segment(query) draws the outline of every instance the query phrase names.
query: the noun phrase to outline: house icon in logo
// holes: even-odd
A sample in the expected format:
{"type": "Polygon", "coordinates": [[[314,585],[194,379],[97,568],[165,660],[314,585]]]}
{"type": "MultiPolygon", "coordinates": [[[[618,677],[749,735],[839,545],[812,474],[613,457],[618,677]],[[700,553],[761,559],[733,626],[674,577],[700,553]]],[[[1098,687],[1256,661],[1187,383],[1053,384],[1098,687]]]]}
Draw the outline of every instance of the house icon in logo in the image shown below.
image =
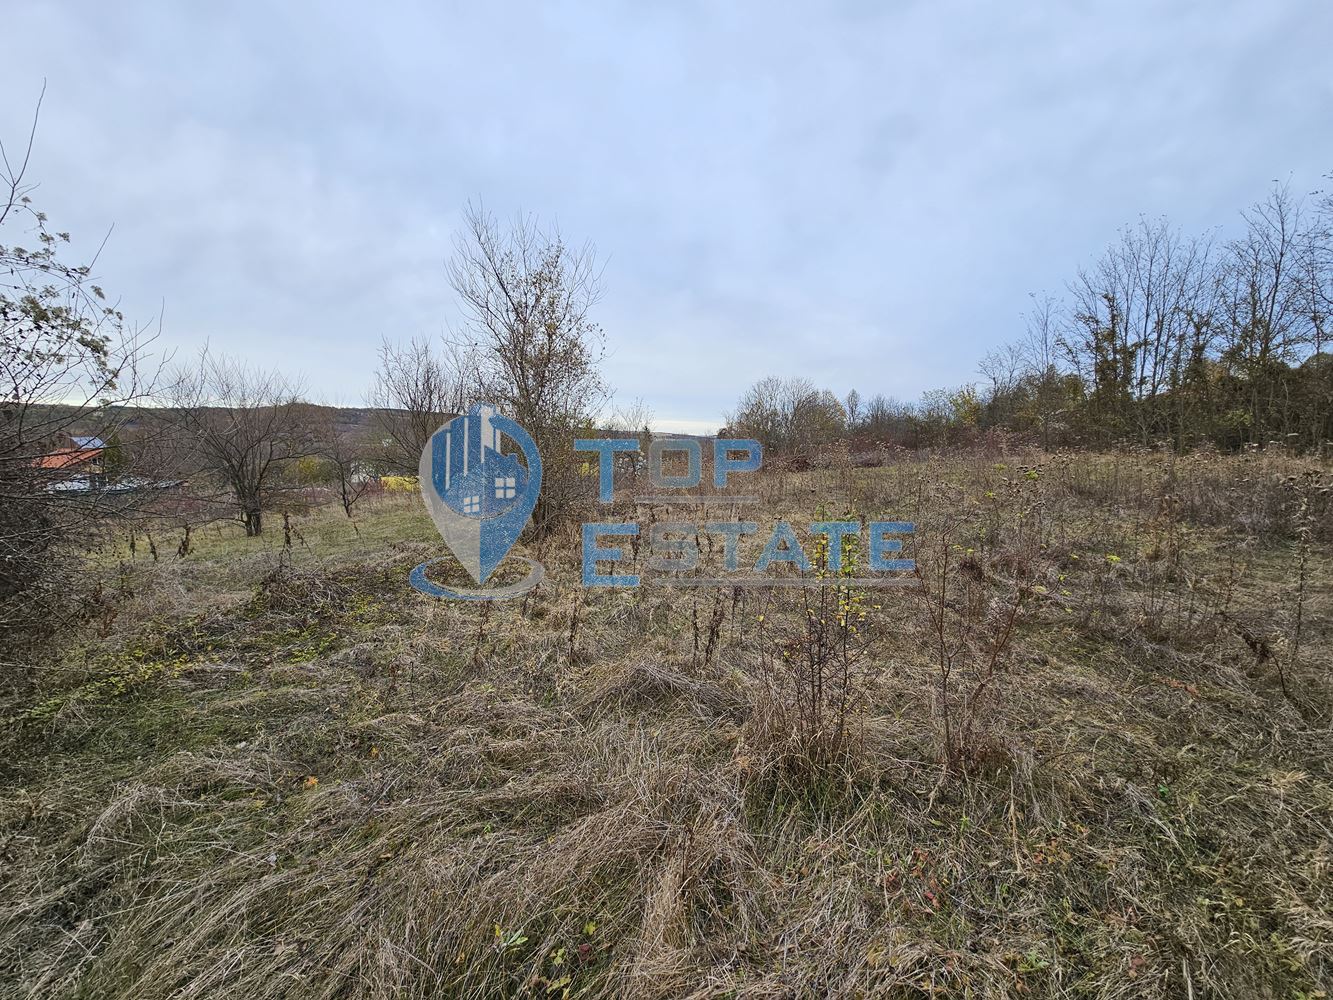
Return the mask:
{"type": "MultiPolygon", "coordinates": [[[[419,482],[429,513],[454,556],[478,584],[484,584],[498,565],[504,560],[530,518],[540,492],[542,465],[535,443],[524,429],[489,405],[477,404],[436,431],[423,448],[419,466],[419,482]],[[517,444],[522,455],[502,450],[504,437],[517,444]]],[[[487,592],[447,590],[425,579],[425,563],[412,573],[412,586],[432,596],[453,596],[480,600],[487,592]]]]}
{"type": "Polygon", "coordinates": [[[456,512],[470,518],[493,518],[514,506],[519,493],[527,490],[528,474],[515,455],[502,453],[499,448],[499,432],[492,423],[494,412],[490,407],[476,407],[470,414],[456,419],[435,434],[431,442],[431,481],[435,492],[443,502],[456,512]]]}

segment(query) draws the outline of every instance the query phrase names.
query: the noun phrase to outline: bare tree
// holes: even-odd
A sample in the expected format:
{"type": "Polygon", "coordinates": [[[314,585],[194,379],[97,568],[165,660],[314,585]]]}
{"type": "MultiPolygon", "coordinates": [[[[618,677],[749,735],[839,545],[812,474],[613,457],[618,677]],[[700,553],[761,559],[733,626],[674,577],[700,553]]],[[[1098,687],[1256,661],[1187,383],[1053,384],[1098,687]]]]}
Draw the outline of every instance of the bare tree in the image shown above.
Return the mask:
{"type": "Polygon", "coordinates": [[[989,384],[987,391],[992,402],[1002,405],[1015,393],[1025,373],[1026,361],[1020,344],[1004,344],[988,352],[982,359],[978,366],[978,372],[985,377],[989,384]]]}
{"type": "Polygon", "coordinates": [[[329,410],[323,418],[316,439],[316,455],[325,463],[328,479],[337,491],[340,504],[349,520],[353,517],[353,507],[368,491],[376,480],[370,470],[373,447],[364,432],[347,430],[336,425],[335,411],[329,410]]]}
{"type": "Polygon", "coordinates": [[[862,418],[862,403],[860,393],[855,389],[851,389],[844,400],[848,428],[858,428],[862,418]]]}
{"type": "Polygon", "coordinates": [[[262,534],[263,512],[277,486],[281,470],[288,463],[316,451],[309,407],[300,400],[300,386],[277,371],[263,371],[205,349],[196,368],[180,375],[173,388],[169,418],[188,444],[186,467],[212,477],[227,493],[229,501],[250,537],[262,534]]]}
{"type": "Polygon", "coordinates": [[[735,412],[727,415],[727,423],[735,433],[757,439],[774,452],[805,455],[842,435],[846,428],[847,416],[842,403],[832,392],[819,389],[807,379],[800,377],[784,378],[769,376],[755,383],[742,395],[735,412]]]}
{"type": "Polygon", "coordinates": [[[570,247],[555,228],[544,228],[531,216],[519,216],[505,227],[481,207],[469,205],[447,273],[464,311],[465,325],[455,336],[457,367],[472,384],[472,398],[493,402],[532,434],[542,453],[545,471],[543,490],[533,517],[538,533],[547,532],[572,501],[576,491],[578,460],[572,450],[572,431],[589,425],[606,401],[607,389],[599,370],[604,351],[604,336],[589,314],[601,295],[601,275],[594,246],[570,247]]]}
{"type": "Polygon", "coordinates": [[[1309,339],[1307,296],[1303,286],[1308,275],[1302,269],[1301,201],[1293,197],[1285,186],[1276,185],[1267,199],[1241,214],[1247,226],[1245,235],[1229,244],[1222,274],[1224,323],[1222,359],[1247,385],[1250,441],[1262,443],[1270,432],[1290,426],[1288,369],[1309,339]]]}
{"type": "Polygon", "coordinates": [[[905,436],[912,416],[912,407],[882,394],[877,394],[872,397],[867,405],[863,423],[866,430],[877,440],[886,441],[896,438],[900,439],[905,436]]]}
{"type": "Polygon", "coordinates": [[[603,425],[603,429],[622,437],[634,437],[639,443],[639,453],[626,456],[626,461],[632,474],[636,477],[651,447],[653,414],[650,406],[640,397],[627,404],[616,405],[603,425]]]}
{"type": "Polygon", "coordinates": [[[811,456],[826,445],[842,437],[846,430],[846,414],[843,404],[834,393],[828,390],[821,390],[814,393],[806,394],[795,400],[792,407],[791,434],[792,443],[797,452],[811,456]]]}
{"type": "Polygon", "coordinates": [[[1131,433],[1145,443],[1155,434],[1169,430],[1170,410],[1163,407],[1173,386],[1178,384],[1190,353],[1185,349],[1199,330],[1200,294],[1211,282],[1210,241],[1183,237],[1164,220],[1139,219],[1138,225],[1124,229],[1091,269],[1082,269],[1070,289],[1074,299],[1072,320],[1056,338],[1064,359],[1087,387],[1089,428],[1107,440],[1131,433]]]}
{"type": "Polygon", "coordinates": [[[1026,333],[1020,349],[1024,364],[1024,374],[1031,387],[1031,406],[1032,418],[1039,431],[1043,447],[1050,447],[1054,422],[1062,413],[1066,400],[1056,351],[1061,310],[1059,300],[1046,292],[1039,296],[1032,294],[1033,307],[1024,317],[1026,324],[1026,333]]]}
{"type": "Polygon", "coordinates": [[[443,423],[466,408],[465,379],[459,363],[466,353],[452,350],[438,356],[426,339],[413,339],[404,345],[383,341],[380,350],[380,363],[368,396],[368,404],[374,408],[373,423],[385,441],[389,459],[395,469],[406,474],[415,474],[422,451],[431,434],[443,423]]]}
{"type": "MultiPolygon", "coordinates": [[[[1318,355],[1327,350],[1333,333],[1333,192],[1325,191],[1316,203],[1317,212],[1307,237],[1304,257],[1308,275],[1307,287],[1310,293],[1310,305],[1313,354],[1318,355]]],[[[1324,178],[1333,183],[1333,172],[1324,178]]]]}
{"type": "Polygon", "coordinates": [[[92,275],[92,265],[70,265],[60,259],[60,251],[71,242],[68,234],[48,231],[46,215],[32,207],[25,175],[37,123],[36,114],[21,158],[12,159],[0,143],[0,651],[0,662],[28,677],[34,658],[23,654],[79,609],[76,567],[80,550],[96,541],[108,521],[126,512],[139,499],[135,491],[104,489],[103,474],[90,475],[91,464],[105,460],[107,448],[87,442],[75,447],[72,434],[111,441],[124,411],[148,395],[155,372],[142,370],[151,338],[126,327],[123,315],[108,301],[92,275]]]}
{"type": "Polygon", "coordinates": [[[614,406],[604,424],[605,429],[624,434],[637,434],[650,429],[653,421],[653,412],[650,406],[639,396],[629,403],[614,406]]]}
{"type": "MultiPolygon", "coordinates": [[[[789,415],[784,407],[790,388],[779,376],[768,376],[757,381],[743,393],[734,411],[725,415],[726,422],[733,435],[749,437],[760,441],[767,448],[776,452],[787,448],[789,415]]],[[[803,382],[796,391],[814,391],[813,383],[803,382]]]]}

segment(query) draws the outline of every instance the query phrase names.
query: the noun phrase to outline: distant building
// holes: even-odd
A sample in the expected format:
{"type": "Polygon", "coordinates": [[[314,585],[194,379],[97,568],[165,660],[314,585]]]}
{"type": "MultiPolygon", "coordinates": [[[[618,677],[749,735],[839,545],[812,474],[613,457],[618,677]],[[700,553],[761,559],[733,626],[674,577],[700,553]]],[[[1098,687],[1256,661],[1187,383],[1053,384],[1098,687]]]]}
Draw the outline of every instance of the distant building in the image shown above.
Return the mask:
{"type": "Polygon", "coordinates": [[[49,488],[65,490],[99,490],[107,484],[104,464],[106,447],[101,438],[90,436],[69,437],[65,446],[37,458],[34,464],[40,469],[50,474],[52,481],[49,488]]]}

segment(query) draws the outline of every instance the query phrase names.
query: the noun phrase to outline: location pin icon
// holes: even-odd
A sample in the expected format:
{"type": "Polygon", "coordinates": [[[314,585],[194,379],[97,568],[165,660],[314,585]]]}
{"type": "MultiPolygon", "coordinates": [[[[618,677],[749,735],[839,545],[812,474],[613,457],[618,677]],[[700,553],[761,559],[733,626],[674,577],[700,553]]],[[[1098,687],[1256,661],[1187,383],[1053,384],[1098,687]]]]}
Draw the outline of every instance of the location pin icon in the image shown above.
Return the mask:
{"type": "Polygon", "coordinates": [[[499,414],[494,406],[477,404],[436,431],[426,443],[419,462],[419,484],[431,516],[451,552],[478,584],[483,584],[511,550],[531,516],[539,496],[542,479],[542,463],[534,440],[519,424],[499,414]],[[502,451],[501,435],[518,445],[525,463],[519,463],[518,455],[502,451]]]}

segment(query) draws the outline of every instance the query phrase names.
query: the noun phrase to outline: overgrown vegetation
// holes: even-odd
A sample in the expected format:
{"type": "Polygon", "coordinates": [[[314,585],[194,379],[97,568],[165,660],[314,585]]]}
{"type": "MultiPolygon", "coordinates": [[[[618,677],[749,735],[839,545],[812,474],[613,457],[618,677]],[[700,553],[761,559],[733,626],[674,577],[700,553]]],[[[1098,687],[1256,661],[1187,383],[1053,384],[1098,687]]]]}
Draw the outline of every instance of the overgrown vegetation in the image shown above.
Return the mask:
{"type": "Polygon", "coordinates": [[[415,496],[382,496],[350,522],[336,506],[292,518],[292,545],[273,533],[246,539],[239,524],[199,533],[188,556],[155,559],[124,544],[97,562],[103,602],[95,625],[71,633],[38,692],[7,704],[0,825],[0,992],[17,997],[812,996],[1318,997],[1333,977],[1330,630],[1329,467],[1273,451],[1229,457],[972,452],[865,468],[762,476],[763,515],[809,522],[812,495],[835,510],[915,520],[920,586],[852,591],[827,569],[822,591],[584,591],[571,531],[542,541],[548,581],[523,600],[484,606],[431,601],[407,590],[406,572],[439,545],[415,496]]]}
{"type": "MultiPolygon", "coordinates": [[[[852,538],[813,540],[815,587],[597,591],[582,587],[577,529],[593,493],[572,439],[614,429],[650,448],[650,418],[641,405],[600,421],[602,333],[590,315],[602,289],[595,254],[522,216],[508,226],[470,209],[447,272],[466,319],[444,344],[385,342],[362,426],[308,403],[288,377],[206,351],[163,397],[138,377],[142,343],[27,200],[22,168],[3,157],[0,222],[38,242],[0,247],[0,709],[0,993],[17,997],[851,996],[1324,998],[1333,979],[1331,567],[1329,315],[1333,202],[1302,203],[1281,189],[1245,216],[1245,234],[1217,248],[1154,222],[1132,228],[1070,287],[1071,304],[1038,300],[1025,343],[983,361],[988,385],[928,394],[919,407],[831,394],[802,379],[761,379],[728,422],[769,449],[752,516],[801,524],[826,518],[910,520],[915,576],[899,588],[866,585],[852,538]],[[546,473],[525,552],[546,564],[545,582],[511,603],[434,602],[408,589],[407,570],[440,550],[412,477],[423,444],[443,421],[476,400],[496,403],[539,441],[546,473]],[[97,476],[70,471],[97,453],[97,476]]],[[[691,527],[645,501],[649,538],[691,527]]],[[[438,564],[439,581],[463,580],[462,567],[438,564]]],[[[632,561],[655,568],[636,537],[632,561]]]]}

